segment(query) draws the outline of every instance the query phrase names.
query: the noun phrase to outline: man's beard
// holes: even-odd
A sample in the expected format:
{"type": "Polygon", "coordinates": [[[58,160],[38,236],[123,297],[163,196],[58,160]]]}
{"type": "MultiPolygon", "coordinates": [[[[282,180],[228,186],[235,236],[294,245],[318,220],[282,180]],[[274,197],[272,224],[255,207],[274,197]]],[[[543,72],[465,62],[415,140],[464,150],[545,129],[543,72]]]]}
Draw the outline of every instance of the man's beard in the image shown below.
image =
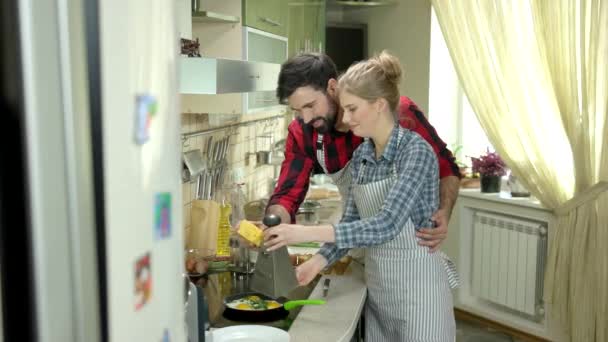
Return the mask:
{"type": "Polygon", "coordinates": [[[307,125],[309,125],[320,134],[325,134],[330,131],[330,128],[334,126],[335,120],[328,118],[322,117],[318,117],[314,119],[307,125]],[[315,124],[317,122],[321,122],[321,123],[318,127],[314,126],[314,122],[315,124]]]}
{"type": "Polygon", "coordinates": [[[333,128],[336,123],[337,111],[337,105],[333,101],[329,101],[329,105],[330,107],[327,114],[323,117],[320,116],[312,119],[308,124],[320,134],[325,134],[333,128]],[[315,122],[322,122],[318,127],[313,126],[315,122]]]}

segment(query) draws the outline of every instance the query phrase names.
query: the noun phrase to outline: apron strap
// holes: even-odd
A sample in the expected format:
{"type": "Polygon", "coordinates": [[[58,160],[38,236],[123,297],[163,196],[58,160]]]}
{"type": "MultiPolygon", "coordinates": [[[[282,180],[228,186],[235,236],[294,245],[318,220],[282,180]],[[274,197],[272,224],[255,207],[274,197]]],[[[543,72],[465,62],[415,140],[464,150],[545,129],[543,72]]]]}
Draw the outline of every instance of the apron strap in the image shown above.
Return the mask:
{"type": "Polygon", "coordinates": [[[317,159],[323,170],[324,170],[325,174],[329,174],[326,166],[325,159],[325,153],[324,149],[323,142],[324,135],[319,133],[318,134],[316,144],[316,153],[317,159]]]}

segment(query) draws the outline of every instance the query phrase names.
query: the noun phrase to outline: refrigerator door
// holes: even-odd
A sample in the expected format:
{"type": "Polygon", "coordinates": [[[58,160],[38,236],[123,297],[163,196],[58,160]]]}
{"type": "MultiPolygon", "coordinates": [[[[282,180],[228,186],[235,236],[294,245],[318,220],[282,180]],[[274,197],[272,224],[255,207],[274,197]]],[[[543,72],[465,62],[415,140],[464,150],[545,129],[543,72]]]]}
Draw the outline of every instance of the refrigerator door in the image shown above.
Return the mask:
{"type": "Polygon", "coordinates": [[[0,9],[2,24],[2,108],[2,139],[0,153],[2,164],[0,175],[0,253],[3,321],[2,328],[5,341],[101,341],[101,321],[95,217],[91,160],[92,149],[88,105],[87,64],[85,51],[83,2],[79,0],[65,1],[45,1],[23,0],[16,2],[2,2],[0,9]]]}
{"type": "Polygon", "coordinates": [[[105,257],[106,263],[109,337],[111,341],[161,341],[166,338],[172,341],[184,341],[183,284],[182,277],[183,257],[181,176],[180,119],[177,100],[178,89],[176,76],[179,47],[175,19],[177,2],[173,0],[105,0],[98,1],[99,18],[101,117],[103,156],[103,197],[105,217],[105,257]]]}
{"type": "Polygon", "coordinates": [[[0,301],[0,341],[86,342],[109,341],[185,341],[182,286],[183,252],[180,169],[179,113],[177,109],[177,70],[178,40],[175,27],[175,1],[114,0],[1,1],[0,61],[2,88],[0,95],[0,128],[0,301]]]}

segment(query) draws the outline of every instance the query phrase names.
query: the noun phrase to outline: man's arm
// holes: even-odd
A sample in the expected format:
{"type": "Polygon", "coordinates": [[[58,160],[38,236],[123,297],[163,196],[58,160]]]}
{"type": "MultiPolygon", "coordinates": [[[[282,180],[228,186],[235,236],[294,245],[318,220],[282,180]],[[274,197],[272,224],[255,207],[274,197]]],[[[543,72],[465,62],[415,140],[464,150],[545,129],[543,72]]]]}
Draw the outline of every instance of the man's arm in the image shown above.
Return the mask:
{"type": "Polygon", "coordinates": [[[400,122],[401,126],[417,133],[429,143],[433,149],[437,157],[439,164],[439,173],[440,179],[451,176],[461,177],[459,168],[451,151],[447,148],[447,144],[441,139],[433,126],[432,126],[423,113],[412,100],[402,95],[400,105],[400,122]]]}
{"type": "Polygon", "coordinates": [[[281,220],[281,222],[292,222],[291,216],[287,209],[280,204],[275,204],[277,205],[272,205],[267,208],[266,213],[267,214],[271,214],[279,216],[281,220]]]}
{"type": "Polygon", "coordinates": [[[438,158],[440,181],[440,205],[438,211],[431,217],[437,226],[419,230],[415,233],[420,240],[418,244],[430,247],[430,252],[436,251],[447,236],[448,224],[451,214],[457,198],[461,175],[452,152],[447,148],[447,144],[439,137],[434,127],[431,125],[415,103],[406,97],[402,97],[400,105],[401,113],[401,125],[417,133],[421,136],[430,144],[438,158]]]}
{"type": "Polygon", "coordinates": [[[304,150],[304,138],[301,125],[295,119],[289,126],[288,134],[285,146],[285,159],[282,164],[278,181],[273,193],[269,201],[266,213],[278,215],[283,223],[295,223],[295,216],[298,209],[305,197],[309,187],[310,175],[314,165],[314,160],[307,155],[304,150]]]}
{"type": "Polygon", "coordinates": [[[447,176],[440,179],[440,204],[439,209],[447,211],[447,218],[451,217],[452,211],[457,199],[459,191],[460,185],[460,181],[459,177],[453,176],[447,176]]]}
{"type": "Polygon", "coordinates": [[[416,232],[416,236],[420,239],[418,243],[420,245],[429,247],[429,252],[432,253],[439,249],[440,245],[447,236],[449,220],[458,195],[458,191],[460,184],[459,178],[455,176],[448,176],[440,179],[440,208],[433,214],[432,219],[435,223],[435,227],[421,229],[416,232]]]}

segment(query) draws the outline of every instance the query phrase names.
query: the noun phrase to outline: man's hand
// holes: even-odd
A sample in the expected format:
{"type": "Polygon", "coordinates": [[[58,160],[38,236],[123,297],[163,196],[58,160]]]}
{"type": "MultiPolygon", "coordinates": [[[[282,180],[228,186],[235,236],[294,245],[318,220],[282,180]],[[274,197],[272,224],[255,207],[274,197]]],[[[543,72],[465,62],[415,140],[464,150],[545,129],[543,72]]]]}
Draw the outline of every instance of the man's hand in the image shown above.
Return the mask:
{"type": "Polygon", "coordinates": [[[439,249],[440,245],[447,236],[449,217],[450,216],[447,210],[443,209],[439,209],[432,217],[432,219],[436,224],[435,228],[430,227],[421,229],[416,232],[416,236],[420,239],[417,244],[424,246],[428,246],[430,250],[429,252],[432,253],[439,249]]]}
{"type": "Polygon", "coordinates": [[[316,277],[327,264],[327,260],[323,256],[319,254],[315,254],[311,259],[305,262],[296,268],[296,277],[298,281],[299,285],[306,285],[316,277]]]}
{"type": "Polygon", "coordinates": [[[264,235],[265,245],[268,251],[272,251],[284,246],[298,243],[315,241],[314,240],[315,235],[311,231],[309,226],[286,224],[278,224],[280,225],[264,229],[264,235]]]}

